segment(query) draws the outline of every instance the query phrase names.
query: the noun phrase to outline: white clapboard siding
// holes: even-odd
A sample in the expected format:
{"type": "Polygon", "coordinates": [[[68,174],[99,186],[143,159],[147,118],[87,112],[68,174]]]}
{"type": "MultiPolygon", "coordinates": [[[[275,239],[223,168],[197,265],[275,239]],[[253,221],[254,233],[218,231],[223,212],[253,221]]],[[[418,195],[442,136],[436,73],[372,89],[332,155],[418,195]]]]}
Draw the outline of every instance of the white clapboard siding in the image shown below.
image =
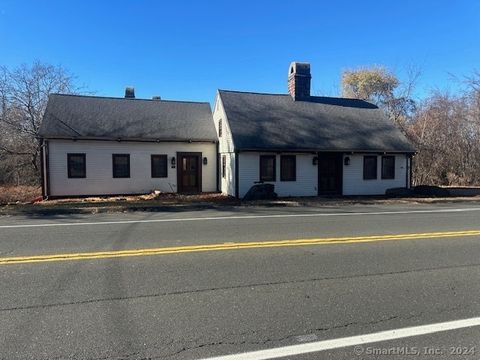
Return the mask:
{"type": "Polygon", "coordinates": [[[222,171],[222,166],[221,162],[222,160],[220,157],[220,182],[221,192],[231,196],[235,196],[235,153],[225,153],[219,156],[225,156],[226,163],[225,172],[225,176],[223,176],[222,171]]]}
{"type": "Polygon", "coordinates": [[[222,135],[219,139],[219,158],[220,164],[219,168],[220,184],[220,191],[224,194],[235,196],[235,159],[234,146],[228,120],[222,104],[221,99],[217,94],[213,115],[213,119],[218,136],[219,134],[219,122],[222,121],[222,135]],[[222,176],[222,156],[226,156],[226,169],[225,176],[222,176]]]}
{"type": "MultiPolygon", "coordinates": [[[[280,181],[280,155],[276,155],[276,182],[267,182],[275,185],[275,193],[282,197],[295,196],[316,196],[318,183],[318,167],[312,164],[314,155],[312,154],[289,154],[285,153],[284,155],[296,155],[296,181],[280,181]]],[[[259,156],[263,153],[251,152],[243,152],[239,154],[239,196],[243,197],[254,184],[259,181],[259,173],[260,169],[259,160],[259,156]]],[[[267,155],[273,155],[270,153],[267,155]]]]}
{"type": "Polygon", "coordinates": [[[344,158],[347,156],[350,158],[350,165],[343,165],[343,195],[384,195],[386,190],[390,188],[401,187],[406,187],[407,181],[407,158],[405,154],[395,155],[395,179],[381,179],[382,156],[377,157],[377,180],[363,180],[363,156],[372,154],[355,154],[353,155],[345,155],[344,158]]]}
{"type": "Polygon", "coordinates": [[[177,152],[202,152],[202,157],[207,157],[208,165],[202,165],[202,191],[207,192],[216,191],[216,143],[178,143],[174,142],[164,143],[96,141],[49,140],[49,166],[50,196],[90,195],[148,193],[154,190],[165,192],[177,192],[177,169],[171,167],[171,158],[177,156],[177,152]],[[67,171],[67,153],[86,153],[86,178],[78,179],[69,179],[67,171]],[[112,157],[114,153],[123,154],[130,154],[130,178],[112,178],[112,157]],[[168,178],[151,178],[151,154],[166,154],[168,159],[168,178]]]}

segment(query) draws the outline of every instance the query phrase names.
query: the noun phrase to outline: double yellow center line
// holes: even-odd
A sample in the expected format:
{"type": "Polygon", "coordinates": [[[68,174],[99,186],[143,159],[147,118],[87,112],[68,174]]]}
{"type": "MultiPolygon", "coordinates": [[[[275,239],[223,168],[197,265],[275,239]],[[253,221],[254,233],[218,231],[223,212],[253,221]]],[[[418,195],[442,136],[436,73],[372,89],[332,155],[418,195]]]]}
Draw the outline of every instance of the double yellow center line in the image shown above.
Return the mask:
{"type": "Polygon", "coordinates": [[[480,230],[469,230],[467,231],[435,232],[425,233],[389,234],[385,235],[363,236],[337,237],[305,239],[282,240],[247,242],[233,242],[213,244],[154,248],[123,250],[118,250],[95,252],[71,253],[29,256],[9,257],[0,258],[0,265],[32,263],[66,261],[101,259],[172,254],[200,252],[221,251],[260,248],[267,248],[320,245],[358,243],[382,241],[417,240],[422,239],[475,236],[480,236],[480,230]]]}

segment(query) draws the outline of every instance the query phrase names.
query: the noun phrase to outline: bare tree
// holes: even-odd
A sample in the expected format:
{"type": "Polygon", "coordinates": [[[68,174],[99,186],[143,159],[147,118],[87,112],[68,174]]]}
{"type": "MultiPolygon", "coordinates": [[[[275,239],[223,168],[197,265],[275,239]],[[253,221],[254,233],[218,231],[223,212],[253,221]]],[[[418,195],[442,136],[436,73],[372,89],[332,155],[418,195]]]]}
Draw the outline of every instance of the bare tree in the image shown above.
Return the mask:
{"type": "Polygon", "coordinates": [[[420,105],[417,114],[408,128],[409,136],[413,140],[418,151],[414,164],[415,183],[420,184],[447,185],[474,185],[480,183],[480,159],[479,155],[480,147],[480,133],[478,125],[472,116],[473,108],[466,94],[452,95],[447,93],[435,92],[420,105]]]}
{"type": "Polygon", "coordinates": [[[37,183],[39,178],[39,166],[40,144],[38,138],[38,133],[50,93],[75,93],[81,91],[75,84],[74,78],[64,67],[35,62],[30,66],[22,65],[14,69],[9,69],[5,67],[0,67],[0,99],[1,103],[0,116],[0,165],[2,169],[0,176],[0,181],[7,182],[37,183]]]}
{"type": "Polygon", "coordinates": [[[412,96],[415,85],[420,75],[420,71],[416,68],[409,68],[407,71],[407,79],[401,82],[396,75],[384,67],[378,66],[357,69],[344,71],[342,75],[342,92],[343,96],[361,99],[372,102],[384,110],[389,118],[406,133],[406,129],[407,123],[414,113],[416,109],[416,103],[412,96]]]}

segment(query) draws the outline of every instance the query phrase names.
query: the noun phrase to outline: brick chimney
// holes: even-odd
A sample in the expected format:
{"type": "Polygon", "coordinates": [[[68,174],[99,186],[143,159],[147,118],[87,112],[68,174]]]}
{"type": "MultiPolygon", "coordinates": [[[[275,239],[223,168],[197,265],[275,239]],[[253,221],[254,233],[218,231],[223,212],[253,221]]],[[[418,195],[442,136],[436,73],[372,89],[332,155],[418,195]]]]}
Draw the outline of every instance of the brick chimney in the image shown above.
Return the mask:
{"type": "Polygon", "coordinates": [[[293,99],[296,101],[308,100],[310,97],[310,89],[311,81],[310,64],[302,62],[292,62],[289,67],[288,84],[288,90],[293,99]]]}
{"type": "Polygon", "coordinates": [[[134,87],[126,87],[125,90],[125,98],[131,99],[135,99],[135,94],[134,87]]]}

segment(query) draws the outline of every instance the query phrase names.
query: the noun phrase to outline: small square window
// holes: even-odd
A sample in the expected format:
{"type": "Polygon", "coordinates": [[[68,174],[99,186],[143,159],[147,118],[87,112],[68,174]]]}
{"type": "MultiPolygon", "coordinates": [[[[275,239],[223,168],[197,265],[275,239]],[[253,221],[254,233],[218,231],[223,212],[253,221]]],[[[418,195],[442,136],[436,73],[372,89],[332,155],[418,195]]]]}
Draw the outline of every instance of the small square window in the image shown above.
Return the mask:
{"type": "Polygon", "coordinates": [[[280,167],[280,180],[283,181],[296,181],[296,156],[294,155],[282,155],[280,159],[281,162],[280,167]]]}
{"type": "Polygon", "coordinates": [[[395,156],[382,156],[382,179],[394,179],[395,177],[395,156]]]}
{"type": "Polygon", "coordinates": [[[68,178],[86,178],[86,154],[82,153],[68,153],[67,156],[67,160],[68,178]]]}
{"type": "Polygon", "coordinates": [[[113,178],[130,178],[130,155],[128,154],[113,154],[112,156],[113,178]]]}
{"type": "Polygon", "coordinates": [[[274,155],[261,155],[260,158],[260,181],[276,181],[276,156],[274,155]]]}
{"type": "Polygon", "coordinates": [[[363,178],[365,180],[372,180],[377,179],[377,156],[364,156],[363,178]]]}
{"type": "Polygon", "coordinates": [[[151,177],[154,178],[163,178],[168,177],[168,172],[167,155],[151,155],[151,177]]]}

